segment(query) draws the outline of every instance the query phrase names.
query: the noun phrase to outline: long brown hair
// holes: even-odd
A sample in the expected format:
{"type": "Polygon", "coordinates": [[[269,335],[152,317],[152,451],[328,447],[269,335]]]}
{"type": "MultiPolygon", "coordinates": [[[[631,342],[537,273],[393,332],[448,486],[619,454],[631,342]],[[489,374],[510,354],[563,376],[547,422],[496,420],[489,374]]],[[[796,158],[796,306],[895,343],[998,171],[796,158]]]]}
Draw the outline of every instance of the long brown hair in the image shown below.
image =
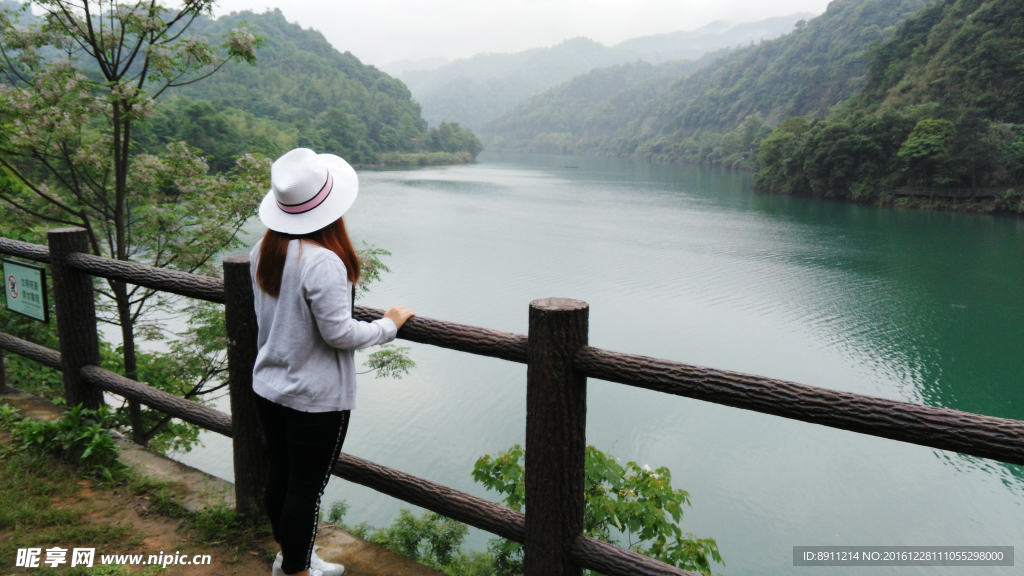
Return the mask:
{"type": "Polygon", "coordinates": [[[347,271],[348,278],[353,284],[358,281],[360,273],[360,260],[347,234],[343,219],[340,218],[333,223],[312,233],[301,235],[285,234],[268,229],[261,243],[256,275],[259,287],[266,293],[274,297],[279,295],[289,241],[295,239],[310,242],[334,252],[344,263],[347,271]]]}

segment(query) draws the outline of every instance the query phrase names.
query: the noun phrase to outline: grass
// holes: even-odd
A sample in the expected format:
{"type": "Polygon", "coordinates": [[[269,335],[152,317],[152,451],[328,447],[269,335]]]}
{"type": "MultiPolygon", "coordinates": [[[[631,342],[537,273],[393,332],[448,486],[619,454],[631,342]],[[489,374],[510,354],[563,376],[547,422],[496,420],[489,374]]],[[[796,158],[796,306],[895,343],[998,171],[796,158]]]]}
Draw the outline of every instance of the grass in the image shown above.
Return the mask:
{"type": "MultiPolygon", "coordinates": [[[[77,468],[51,456],[32,451],[17,450],[7,446],[0,447],[0,532],[10,531],[10,538],[0,539],[0,558],[15,559],[18,548],[38,547],[45,543],[67,547],[127,547],[140,545],[141,541],[128,526],[89,523],[85,518],[89,511],[78,496],[80,477],[77,468]]],[[[35,573],[95,574],[97,572],[58,572],[48,568],[35,573]]]]}
{"type": "MultiPolygon", "coordinates": [[[[198,512],[191,512],[182,507],[176,500],[173,486],[168,483],[154,481],[134,474],[129,484],[129,489],[135,494],[145,496],[149,499],[153,509],[164,516],[182,519],[188,532],[189,540],[198,544],[222,546],[229,554],[222,559],[228,562],[236,561],[244,551],[260,548],[260,542],[264,541],[271,533],[270,524],[264,519],[248,520],[224,504],[210,506],[198,512]]],[[[276,553],[271,554],[267,558],[273,558],[276,553]]]]}
{"type": "MultiPolygon", "coordinates": [[[[23,435],[40,427],[67,432],[86,438],[105,434],[94,430],[91,421],[80,427],[68,417],[48,424],[25,419],[7,404],[0,404],[0,427],[20,435],[12,439],[7,431],[0,434],[0,571],[12,564],[19,548],[76,547],[95,548],[98,555],[102,550],[139,548],[144,542],[131,524],[111,523],[119,508],[140,496],[147,500],[149,509],[165,517],[181,520],[176,531],[186,531],[185,538],[195,545],[218,546],[218,560],[229,564],[237,563],[245,551],[269,558],[274,556],[260,544],[271,533],[268,522],[247,520],[225,505],[211,506],[199,512],[190,512],[177,502],[175,485],[151,480],[120,464],[115,473],[100,477],[90,474],[80,451],[55,450],[54,442],[26,442],[23,435]]],[[[109,565],[86,569],[65,566],[55,569],[43,566],[31,569],[32,574],[59,574],[119,576],[123,574],[156,574],[152,566],[140,571],[109,565]]],[[[117,446],[90,442],[97,454],[113,451],[109,456],[117,460],[117,446]]]]}

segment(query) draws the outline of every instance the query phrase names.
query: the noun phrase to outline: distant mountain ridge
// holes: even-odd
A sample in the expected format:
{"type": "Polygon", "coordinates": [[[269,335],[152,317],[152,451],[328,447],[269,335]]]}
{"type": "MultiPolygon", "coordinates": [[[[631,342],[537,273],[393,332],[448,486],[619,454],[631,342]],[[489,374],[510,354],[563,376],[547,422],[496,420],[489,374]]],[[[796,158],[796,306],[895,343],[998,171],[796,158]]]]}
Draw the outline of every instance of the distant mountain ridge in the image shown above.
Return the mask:
{"type": "Polygon", "coordinates": [[[441,121],[455,121],[474,129],[528,98],[594,69],[643,60],[654,63],[675,59],[698,59],[710,52],[779,36],[791,30],[797,22],[811,15],[804,13],[772,18],[759,22],[735,25],[722,22],[716,22],[695,30],[669,33],[631,39],[611,47],[584,37],[573,38],[551,47],[530,49],[517,53],[488,53],[457,60],[441,67],[425,70],[408,70],[400,63],[394,68],[396,76],[405,82],[423,110],[423,117],[433,125],[441,121]]]}
{"type": "Polygon", "coordinates": [[[621,83],[620,93],[607,99],[608,104],[598,109],[563,101],[570,91],[583,91],[583,83],[602,80],[598,70],[535,97],[489,122],[480,130],[489,148],[533,151],[548,150],[553,139],[560,141],[559,152],[629,156],[646,159],[696,162],[753,168],[755,144],[771,130],[766,125],[794,116],[821,117],[864,85],[868,67],[866,53],[875,43],[893,35],[898,24],[928,4],[930,0],[834,0],[825,13],[785,36],[732,52],[682,79],[621,83]],[[584,116],[553,121],[551,116],[579,114],[584,116]]]}
{"type": "Polygon", "coordinates": [[[805,21],[816,17],[814,13],[798,13],[792,15],[780,16],[754,22],[736,24],[725,21],[716,21],[695,30],[666,33],[633,38],[614,45],[616,49],[629,51],[637,55],[639,59],[656,64],[668,60],[698,59],[711,52],[727,48],[735,48],[776,38],[792,31],[795,24],[801,20],[805,21]]]}

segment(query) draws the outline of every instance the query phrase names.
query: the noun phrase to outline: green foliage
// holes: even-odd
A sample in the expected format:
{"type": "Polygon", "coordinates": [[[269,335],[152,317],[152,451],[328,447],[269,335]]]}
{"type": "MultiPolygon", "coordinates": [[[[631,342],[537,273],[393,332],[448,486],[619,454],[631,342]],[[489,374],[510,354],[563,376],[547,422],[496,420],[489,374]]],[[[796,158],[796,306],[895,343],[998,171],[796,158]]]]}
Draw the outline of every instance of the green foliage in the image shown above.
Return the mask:
{"type": "MultiPolygon", "coordinates": [[[[11,353],[4,353],[4,365],[7,384],[27,392],[35,394],[52,401],[63,397],[63,384],[61,371],[43,366],[36,362],[11,353]]],[[[0,331],[51,349],[59,349],[56,327],[53,295],[49,293],[50,316],[51,320],[49,324],[44,324],[24,316],[9,311],[0,307],[0,331]]]]}
{"type": "Polygon", "coordinates": [[[22,419],[17,409],[5,403],[0,405],[0,428],[10,430],[22,419]]]}
{"type": "MultiPolygon", "coordinates": [[[[710,574],[711,561],[724,564],[714,538],[699,539],[692,534],[684,534],[678,524],[683,520],[683,506],[690,506],[689,495],[685,490],[671,488],[671,471],[663,467],[656,470],[631,462],[621,465],[610,455],[588,445],[585,452],[586,470],[584,533],[605,542],[620,544],[618,536],[624,536],[630,549],[680,568],[710,574]]],[[[488,455],[479,459],[474,468],[474,480],[503,495],[503,503],[512,509],[521,510],[525,502],[524,494],[523,449],[517,445],[510,450],[493,457],[488,455]]],[[[491,541],[492,554],[501,559],[509,573],[515,573],[521,562],[521,549],[517,544],[491,541]]]]}
{"type": "Polygon", "coordinates": [[[1003,188],[1009,191],[993,202],[991,208],[1020,211],[1024,206],[1012,190],[1024,182],[1024,108],[1018,95],[1024,88],[1024,43],[1019,32],[1024,28],[1024,11],[1019,0],[943,0],[924,9],[906,21],[871,53],[869,74],[864,91],[850,98],[823,120],[810,123],[803,121],[805,128],[799,131],[782,124],[761,144],[756,185],[772,191],[865,200],[884,199],[887,188],[1003,188]]]}
{"type": "Polygon", "coordinates": [[[382,257],[392,255],[392,253],[382,248],[375,247],[364,242],[362,250],[358,250],[357,254],[360,260],[360,279],[356,286],[356,298],[363,296],[370,291],[370,285],[381,280],[381,273],[389,273],[392,271],[384,263],[382,257]]]}
{"type": "MultiPolygon", "coordinates": [[[[380,378],[392,377],[400,380],[403,375],[407,375],[416,364],[409,356],[410,347],[398,347],[391,344],[384,344],[368,355],[368,360],[363,364],[370,369],[366,372],[376,372],[375,377],[380,378]]],[[[384,263],[382,257],[392,255],[389,251],[364,243],[364,248],[358,251],[361,265],[361,272],[360,279],[356,286],[356,297],[358,298],[369,292],[371,284],[380,281],[382,273],[391,271],[384,263]]]]}
{"type": "Polygon", "coordinates": [[[426,513],[419,517],[404,509],[400,511],[400,516],[387,528],[374,528],[364,523],[356,526],[347,526],[342,522],[349,508],[345,501],[337,501],[332,504],[328,518],[329,522],[340,526],[357,536],[375,543],[419,563],[453,576],[490,576],[494,574],[488,555],[477,552],[465,552],[460,548],[469,529],[466,525],[433,513],[426,513]]]}
{"type": "Polygon", "coordinates": [[[408,355],[410,348],[406,347],[397,347],[391,344],[385,344],[378,347],[377,351],[370,353],[367,360],[364,364],[372,371],[376,372],[375,378],[383,378],[392,377],[400,380],[403,375],[407,375],[416,364],[408,355]]]}
{"type": "Polygon", "coordinates": [[[248,519],[225,504],[211,505],[197,512],[184,513],[185,520],[197,542],[204,544],[222,544],[226,543],[234,547],[238,551],[251,548],[255,542],[271,534],[270,525],[263,519],[248,519]]]}
{"type": "Polygon", "coordinates": [[[922,10],[898,29],[891,39],[883,43],[871,56],[871,69],[865,92],[865,101],[886,108],[902,109],[916,105],[937,103],[947,119],[958,118],[971,111],[983,111],[985,117],[995,122],[1021,123],[1024,118],[1024,101],[1019,97],[1024,91],[1024,6],[1019,0],[941,0],[922,10]]]}
{"type": "Polygon", "coordinates": [[[232,62],[211,78],[179,89],[180,97],[164,102],[136,138],[144,150],[156,150],[170,142],[185,141],[210,157],[210,168],[219,173],[229,168],[240,154],[253,151],[273,158],[297,146],[340,155],[355,165],[378,165],[399,154],[424,156],[446,151],[455,162],[473,160],[482,147],[474,135],[466,129],[438,127],[429,129],[407,87],[399,80],[361,62],[349,52],[342,53],[333,48],[319,32],[286,21],[279,9],[258,14],[251,12],[234,13],[214,19],[197,18],[191,29],[215,37],[244,23],[259,31],[263,41],[255,68],[232,62]]]}
{"type": "Polygon", "coordinates": [[[451,154],[462,152],[467,152],[475,158],[483,149],[482,144],[470,130],[460,127],[458,123],[441,122],[439,126],[428,131],[424,139],[424,144],[430,152],[443,152],[451,154]]]}
{"type": "MultiPolygon", "coordinates": [[[[168,393],[197,400],[187,394],[193,389],[192,378],[198,376],[190,373],[193,362],[206,360],[201,357],[184,358],[171,354],[136,352],[137,361],[138,381],[168,393]]],[[[147,447],[163,453],[178,452],[188,452],[197,443],[201,428],[192,424],[169,419],[151,438],[147,447]]],[[[101,348],[101,355],[103,367],[116,373],[124,375],[123,351],[119,345],[115,350],[105,343],[101,348]]],[[[142,412],[142,420],[147,431],[151,431],[167,417],[161,412],[143,406],[142,412]]],[[[128,405],[124,403],[113,410],[113,422],[127,433],[131,427],[128,405]]]]}
{"type": "MultiPolygon", "coordinates": [[[[671,487],[671,472],[665,467],[654,470],[630,461],[623,467],[610,455],[588,445],[585,456],[586,472],[584,534],[618,545],[622,536],[630,549],[680,568],[711,575],[711,561],[724,565],[715,540],[683,533],[679,526],[683,516],[683,507],[690,505],[688,492],[671,487]]],[[[520,544],[499,538],[490,540],[487,553],[465,553],[460,549],[468,527],[432,512],[417,517],[405,509],[388,528],[375,528],[364,523],[356,526],[345,526],[344,518],[350,508],[344,500],[332,503],[328,516],[328,522],[338,525],[358,536],[377,543],[402,555],[454,576],[514,576],[523,574],[523,549],[520,544]]],[[[474,466],[473,479],[501,495],[503,503],[510,509],[522,511],[525,504],[524,449],[517,444],[506,452],[481,457],[474,466]]]]}
{"type": "Polygon", "coordinates": [[[6,409],[4,419],[12,422],[12,434],[22,450],[30,449],[58,455],[79,466],[83,475],[101,480],[112,481],[123,476],[126,467],[119,459],[119,452],[116,442],[108,432],[115,422],[113,412],[106,405],[95,411],[75,406],[60,419],[53,421],[39,421],[28,419],[18,419],[6,409]]]}
{"type": "Polygon", "coordinates": [[[515,445],[510,449],[495,456],[485,455],[476,461],[474,466],[473,475],[474,480],[482,484],[489,490],[495,491],[502,495],[503,503],[512,510],[522,511],[525,504],[525,477],[522,462],[525,456],[525,450],[519,445],[515,445]]]}
{"type": "Polygon", "coordinates": [[[911,179],[915,177],[925,184],[944,183],[935,181],[934,173],[946,158],[951,146],[955,132],[954,124],[948,120],[928,118],[924,118],[918,122],[897,153],[897,157],[906,162],[911,179]]]}
{"type": "Polygon", "coordinates": [[[342,525],[345,517],[350,509],[350,507],[345,500],[338,500],[331,504],[327,518],[328,523],[336,525],[342,525]]]}

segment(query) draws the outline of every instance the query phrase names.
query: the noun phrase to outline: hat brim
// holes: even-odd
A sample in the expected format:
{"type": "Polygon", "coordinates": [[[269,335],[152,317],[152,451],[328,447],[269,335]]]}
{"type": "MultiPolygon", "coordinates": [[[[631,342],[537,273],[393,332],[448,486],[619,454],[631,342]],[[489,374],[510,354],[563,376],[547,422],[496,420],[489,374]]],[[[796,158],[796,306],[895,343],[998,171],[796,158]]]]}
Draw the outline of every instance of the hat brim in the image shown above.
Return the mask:
{"type": "Polygon", "coordinates": [[[326,166],[333,176],[333,185],[330,193],[322,203],[312,210],[299,214],[292,214],[285,212],[278,207],[273,190],[269,191],[260,204],[258,215],[263,224],[268,228],[277,232],[297,235],[310,233],[325,227],[344,215],[353,204],[358,194],[358,178],[354,169],[341,157],[331,154],[318,154],[317,156],[326,166]]]}

